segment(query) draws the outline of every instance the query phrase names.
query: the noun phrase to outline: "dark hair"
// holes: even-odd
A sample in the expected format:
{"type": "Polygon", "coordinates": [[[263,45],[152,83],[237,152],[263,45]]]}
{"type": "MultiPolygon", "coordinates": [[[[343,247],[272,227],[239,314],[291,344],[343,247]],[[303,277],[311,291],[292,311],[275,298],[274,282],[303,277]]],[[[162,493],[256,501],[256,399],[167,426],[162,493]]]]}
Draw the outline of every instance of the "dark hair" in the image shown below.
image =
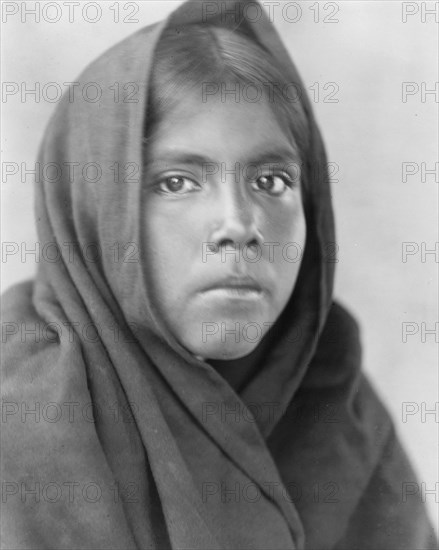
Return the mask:
{"type": "MultiPolygon", "coordinates": [[[[199,94],[200,102],[206,99],[202,95],[208,85],[224,85],[237,84],[241,86],[254,87],[261,92],[260,98],[268,99],[273,113],[297,146],[300,157],[303,163],[308,141],[308,126],[305,113],[300,100],[301,90],[296,89],[296,97],[292,98],[286,93],[287,88],[295,87],[295,83],[287,80],[271,54],[263,47],[239,32],[207,25],[189,25],[178,28],[171,27],[164,30],[156,47],[149,91],[148,114],[148,127],[145,136],[146,142],[153,132],[154,128],[181,99],[195,93],[199,94]]],[[[242,99],[253,102],[251,97],[242,99]]]]}

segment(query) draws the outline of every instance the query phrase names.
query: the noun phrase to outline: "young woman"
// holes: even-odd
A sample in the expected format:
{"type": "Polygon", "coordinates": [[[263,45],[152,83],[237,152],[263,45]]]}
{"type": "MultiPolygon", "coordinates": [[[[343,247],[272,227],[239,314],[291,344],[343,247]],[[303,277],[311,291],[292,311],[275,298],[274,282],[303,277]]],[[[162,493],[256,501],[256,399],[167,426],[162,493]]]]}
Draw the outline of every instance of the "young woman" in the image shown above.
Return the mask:
{"type": "Polygon", "coordinates": [[[116,103],[113,92],[94,102],[66,97],[48,127],[39,159],[47,175],[37,186],[36,214],[40,241],[47,254],[35,281],[15,287],[4,297],[4,317],[14,327],[5,346],[3,490],[4,543],[5,548],[184,549],[435,549],[435,539],[419,497],[403,499],[403,484],[417,482],[385,410],[361,372],[358,328],[349,314],[332,300],[334,265],[329,254],[335,238],[324,147],[299,76],[268,19],[247,20],[244,2],[188,2],[176,10],[166,22],[148,27],[108,51],[82,74],[80,83],[95,82],[105,91],[116,82],[133,85],[136,94],[116,103]],[[25,337],[31,328],[38,331],[39,338],[25,337]]]}

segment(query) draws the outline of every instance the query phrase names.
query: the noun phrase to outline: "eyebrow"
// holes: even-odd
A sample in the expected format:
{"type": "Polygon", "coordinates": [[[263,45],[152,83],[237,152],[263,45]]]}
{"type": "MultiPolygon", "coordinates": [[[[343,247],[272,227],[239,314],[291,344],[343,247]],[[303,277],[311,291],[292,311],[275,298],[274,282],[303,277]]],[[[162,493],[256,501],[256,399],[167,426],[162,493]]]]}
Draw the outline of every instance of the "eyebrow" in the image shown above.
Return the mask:
{"type": "Polygon", "coordinates": [[[167,165],[172,164],[195,165],[201,165],[209,163],[214,163],[214,161],[208,158],[201,155],[190,153],[170,151],[168,153],[166,152],[162,153],[163,158],[146,158],[145,167],[157,164],[165,164],[167,165]]]}
{"type": "Polygon", "coordinates": [[[300,157],[299,153],[296,149],[290,148],[292,149],[276,149],[272,151],[266,151],[256,156],[252,159],[247,159],[245,164],[254,164],[256,165],[261,164],[278,163],[282,163],[286,161],[295,161],[300,162],[300,157]]]}
{"type": "MultiPolygon", "coordinates": [[[[201,155],[189,152],[179,151],[169,151],[161,154],[163,158],[146,158],[144,168],[147,169],[154,165],[171,165],[173,164],[202,166],[208,164],[212,165],[219,164],[224,161],[215,161],[214,159],[201,155]]],[[[245,159],[244,165],[260,165],[273,163],[276,164],[281,164],[287,161],[300,162],[300,157],[298,151],[292,148],[290,149],[283,148],[281,149],[275,149],[271,151],[265,151],[255,155],[251,158],[245,159]]]]}

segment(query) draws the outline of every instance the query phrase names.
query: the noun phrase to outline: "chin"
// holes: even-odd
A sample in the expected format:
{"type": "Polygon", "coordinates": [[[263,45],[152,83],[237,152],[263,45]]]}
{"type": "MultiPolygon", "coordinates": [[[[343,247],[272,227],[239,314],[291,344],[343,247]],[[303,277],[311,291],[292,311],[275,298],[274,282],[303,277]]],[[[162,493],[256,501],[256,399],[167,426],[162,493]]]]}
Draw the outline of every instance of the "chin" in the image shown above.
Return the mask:
{"type": "Polygon", "coordinates": [[[219,338],[217,342],[213,341],[203,344],[197,343],[197,345],[188,345],[187,348],[192,354],[206,359],[219,360],[231,360],[243,358],[248,355],[257,347],[257,343],[241,342],[226,343],[219,338]]]}
{"type": "Polygon", "coordinates": [[[204,323],[200,326],[198,322],[193,323],[183,321],[179,327],[179,333],[176,335],[181,344],[192,354],[199,357],[215,360],[233,360],[242,358],[250,354],[260,343],[267,331],[267,327],[270,323],[265,323],[261,320],[263,316],[254,317],[258,320],[250,324],[247,319],[235,317],[220,321],[216,320],[208,323],[204,323]],[[181,329],[185,326],[185,330],[181,329]]]}

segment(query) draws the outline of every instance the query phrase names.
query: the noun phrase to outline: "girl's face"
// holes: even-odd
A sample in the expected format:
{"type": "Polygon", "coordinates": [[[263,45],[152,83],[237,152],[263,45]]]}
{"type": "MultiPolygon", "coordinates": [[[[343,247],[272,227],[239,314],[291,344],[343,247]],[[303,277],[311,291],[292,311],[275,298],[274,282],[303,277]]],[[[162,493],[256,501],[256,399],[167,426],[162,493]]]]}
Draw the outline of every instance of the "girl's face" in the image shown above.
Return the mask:
{"type": "Polygon", "coordinates": [[[148,149],[144,230],[152,299],[172,333],[183,346],[193,354],[208,359],[235,359],[247,355],[256,347],[287,304],[295,285],[305,245],[306,227],[301,195],[298,153],[293,144],[277,121],[268,102],[222,102],[220,97],[204,103],[190,96],[179,104],[158,126],[148,149]]]}

